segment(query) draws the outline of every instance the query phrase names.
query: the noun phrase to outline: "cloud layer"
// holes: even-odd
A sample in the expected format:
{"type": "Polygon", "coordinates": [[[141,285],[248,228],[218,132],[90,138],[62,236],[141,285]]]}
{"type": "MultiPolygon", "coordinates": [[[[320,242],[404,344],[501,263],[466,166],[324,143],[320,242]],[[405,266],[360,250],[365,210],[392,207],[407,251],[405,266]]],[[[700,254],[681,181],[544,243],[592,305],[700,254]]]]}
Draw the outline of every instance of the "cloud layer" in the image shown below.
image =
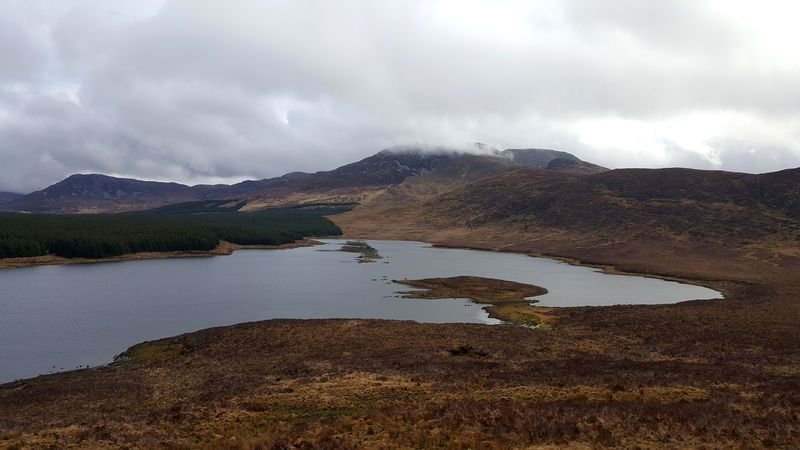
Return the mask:
{"type": "Polygon", "coordinates": [[[357,159],[392,145],[414,143],[458,145],[477,140],[499,147],[538,146],[562,149],[606,166],[685,166],[759,172],[800,165],[800,57],[794,48],[800,34],[792,20],[800,11],[794,2],[700,1],[643,2],[636,0],[483,1],[467,0],[338,1],[312,0],[240,0],[224,3],[208,0],[136,1],[0,0],[0,184],[0,190],[31,191],[76,172],[95,172],[196,183],[269,177],[296,170],[322,170],[357,159]]]}

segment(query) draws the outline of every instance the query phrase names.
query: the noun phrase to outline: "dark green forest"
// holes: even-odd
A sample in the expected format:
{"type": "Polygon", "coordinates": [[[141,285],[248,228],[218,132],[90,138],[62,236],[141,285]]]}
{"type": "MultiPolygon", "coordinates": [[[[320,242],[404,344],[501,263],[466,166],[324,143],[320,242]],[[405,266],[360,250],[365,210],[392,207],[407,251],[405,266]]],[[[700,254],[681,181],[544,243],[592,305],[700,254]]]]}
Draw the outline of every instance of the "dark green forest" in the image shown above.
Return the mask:
{"type": "Polygon", "coordinates": [[[324,236],[341,235],[341,230],[323,215],[345,211],[349,206],[307,205],[301,207],[279,208],[247,213],[236,211],[241,205],[230,207],[222,201],[208,202],[193,202],[140,212],[96,215],[60,215],[0,213],[0,258],[40,256],[50,254],[65,257],[103,258],[138,252],[205,251],[215,248],[222,240],[244,245],[275,245],[289,243],[307,236],[324,236]]]}

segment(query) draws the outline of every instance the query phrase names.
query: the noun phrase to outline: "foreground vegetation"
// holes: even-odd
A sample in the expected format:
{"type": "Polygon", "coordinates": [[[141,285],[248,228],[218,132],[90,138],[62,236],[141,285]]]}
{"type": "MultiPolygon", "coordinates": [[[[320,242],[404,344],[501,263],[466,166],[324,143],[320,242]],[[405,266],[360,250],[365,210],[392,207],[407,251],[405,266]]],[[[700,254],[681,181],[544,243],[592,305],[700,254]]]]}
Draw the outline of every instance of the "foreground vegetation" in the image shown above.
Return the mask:
{"type": "Polygon", "coordinates": [[[295,241],[311,235],[341,235],[341,230],[323,215],[342,211],[342,207],[335,207],[322,205],[288,208],[280,208],[248,213],[237,212],[237,205],[226,205],[224,201],[187,203],[142,212],[98,215],[52,215],[0,213],[0,258],[36,257],[49,254],[67,258],[105,258],[142,252],[208,251],[217,247],[221,240],[242,245],[279,245],[295,241]]]}
{"type": "MultiPolygon", "coordinates": [[[[793,356],[797,332],[764,330],[727,344],[716,335],[722,328],[703,330],[694,323],[662,325],[672,312],[685,317],[709,311],[726,326],[736,314],[714,300],[702,304],[649,308],[637,319],[641,328],[632,329],[624,307],[610,308],[596,318],[588,308],[563,313],[561,325],[548,333],[521,327],[364,320],[269,321],[216,328],[135,346],[121,356],[116,366],[51,375],[0,386],[0,448],[42,448],[305,449],[371,448],[496,449],[565,446],[572,448],[727,448],[790,447],[800,441],[800,373],[793,356]],[[748,354],[762,341],[772,352],[754,365],[748,354]]],[[[760,317],[752,325],[767,325],[760,317]]]]}

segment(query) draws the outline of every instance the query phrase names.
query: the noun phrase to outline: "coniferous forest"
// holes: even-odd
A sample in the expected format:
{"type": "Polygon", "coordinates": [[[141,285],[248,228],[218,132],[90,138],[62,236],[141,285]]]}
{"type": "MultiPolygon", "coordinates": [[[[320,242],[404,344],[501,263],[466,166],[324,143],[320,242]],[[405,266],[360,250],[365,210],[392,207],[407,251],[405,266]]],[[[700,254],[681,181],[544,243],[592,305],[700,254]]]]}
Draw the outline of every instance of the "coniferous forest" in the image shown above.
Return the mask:
{"type": "Polygon", "coordinates": [[[224,207],[222,202],[193,202],[140,212],[90,215],[65,215],[0,213],[0,258],[41,256],[49,254],[69,258],[104,258],[139,252],[204,251],[214,249],[222,240],[243,245],[276,245],[289,243],[307,236],[323,236],[341,235],[341,230],[323,215],[344,211],[348,207],[324,205],[269,209],[257,212],[238,212],[236,207],[224,207]]]}

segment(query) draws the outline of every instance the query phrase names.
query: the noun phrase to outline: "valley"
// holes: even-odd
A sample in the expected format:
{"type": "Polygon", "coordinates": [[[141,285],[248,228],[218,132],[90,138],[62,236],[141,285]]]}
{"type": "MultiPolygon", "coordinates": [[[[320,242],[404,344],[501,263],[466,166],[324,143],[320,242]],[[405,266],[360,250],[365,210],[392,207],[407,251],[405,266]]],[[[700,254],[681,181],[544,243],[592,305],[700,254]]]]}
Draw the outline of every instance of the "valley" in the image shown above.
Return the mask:
{"type": "MultiPolygon", "coordinates": [[[[649,291],[634,293],[622,304],[542,308],[547,327],[445,323],[353,317],[306,320],[273,319],[205,329],[133,345],[112,365],[21,380],[0,386],[0,447],[46,448],[58,444],[99,448],[138,447],[207,448],[516,448],[791,447],[800,441],[800,301],[800,212],[799,169],[762,174],[674,169],[605,169],[548,151],[504,151],[506,156],[381,152],[354,165],[316,174],[289,174],[252,193],[225,198],[244,202],[241,211],[270,211],[266,206],[296,206],[321,201],[349,209],[324,213],[348,240],[419,240],[446,247],[555,258],[616,273],[685,281],[723,292],[724,298],[648,305],[649,291]]],[[[470,272],[458,271],[457,258],[425,286],[450,290],[445,295],[483,296],[488,282],[451,284],[470,272]]],[[[79,202],[55,198],[39,203],[43,211],[105,210],[105,199],[93,206],[86,195],[79,202]]],[[[391,258],[359,265],[349,253],[354,268],[382,268],[391,258]]],[[[419,280],[434,277],[422,266],[420,274],[399,277],[419,280]]],[[[555,294],[550,279],[533,283],[555,294]]],[[[502,270],[485,278],[512,281],[502,270]]],[[[131,203],[113,201],[114,207],[131,208],[131,203]]],[[[441,301],[404,299],[434,305],[441,301]]],[[[304,276],[305,283],[321,272],[304,276]]]]}

